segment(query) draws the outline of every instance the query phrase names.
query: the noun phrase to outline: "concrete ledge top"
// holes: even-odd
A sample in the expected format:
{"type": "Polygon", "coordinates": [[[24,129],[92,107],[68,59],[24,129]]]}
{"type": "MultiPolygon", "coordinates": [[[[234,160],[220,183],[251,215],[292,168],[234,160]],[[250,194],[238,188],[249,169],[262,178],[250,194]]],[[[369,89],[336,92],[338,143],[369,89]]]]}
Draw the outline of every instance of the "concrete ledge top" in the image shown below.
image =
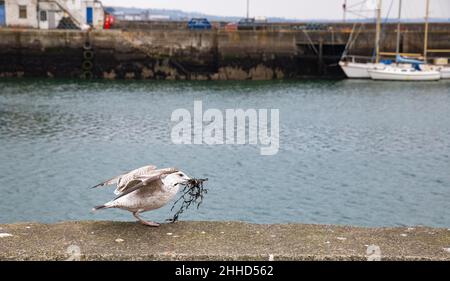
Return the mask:
{"type": "Polygon", "coordinates": [[[0,260],[181,260],[378,260],[450,260],[450,229],[441,229],[421,227],[407,228],[365,228],[342,226],[290,224],[280,225],[260,225],[235,222],[179,222],[175,224],[164,224],[158,228],[149,228],[133,222],[118,222],[83,221],[79,222],[64,222],[55,224],[21,223],[0,225],[0,260]]]}

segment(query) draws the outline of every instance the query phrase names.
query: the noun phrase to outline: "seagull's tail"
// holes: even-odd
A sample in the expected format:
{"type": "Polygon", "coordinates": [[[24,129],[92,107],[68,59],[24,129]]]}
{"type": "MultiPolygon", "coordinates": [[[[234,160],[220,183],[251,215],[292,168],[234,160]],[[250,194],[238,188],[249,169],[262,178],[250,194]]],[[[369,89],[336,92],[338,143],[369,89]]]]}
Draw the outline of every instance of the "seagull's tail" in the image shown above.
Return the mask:
{"type": "Polygon", "coordinates": [[[109,202],[102,205],[96,206],[91,210],[94,212],[100,210],[114,207],[114,205],[112,201],[109,202]]]}
{"type": "Polygon", "coordinates": [[[99,210],[104,209],[107,207],[103,205],[99,205],[101,206],[96,206],[91,210],[94,212],[99,210]]]}
{"type": "Polygon", "coordinates": [[[98,205],[100,206],[95,206],[92,210],[93,212],[104,209],[109,208],[108,206],[104,205],[98,205]]]}

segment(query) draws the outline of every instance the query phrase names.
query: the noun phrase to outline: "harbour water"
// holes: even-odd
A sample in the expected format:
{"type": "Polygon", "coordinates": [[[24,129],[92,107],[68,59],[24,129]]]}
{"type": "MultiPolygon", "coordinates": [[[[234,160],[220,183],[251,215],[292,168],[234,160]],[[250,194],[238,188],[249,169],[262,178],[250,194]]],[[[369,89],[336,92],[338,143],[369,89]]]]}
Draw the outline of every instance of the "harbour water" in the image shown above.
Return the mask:
{"type": "MultiPolygon", "coordinates": [[[[236,220],[258,223],[286,223],[343,224],[363,226],[388,226],[419,225],[450,227],[450,81],[443,81],[426,83],[378,82],[364,80],[275,82],[87,82],[51,80],[1,80],[0,86],[0,224],[24,221],[54,222],[66,220],[134,220],[128,212],[113,210],[91,213],[90,208],[113,198],[113,188],[90,190],[90,186],[122,172],[148,164],[155,164],[161,167],[176,166],[193,176],[209,178],[207,196],[199,210],[190,210],[180,219],[195,220],[236,220]],[[194,100],[202,100],[204,109],[253,108],[278,108],[280,113],[280,146],[278,154],[271,156],[260,156],[259,147],[251,145],[176,145],[171,142],[171,113],[178,108],[193,110],[194,100]]],[[[144,214],[145,218],[161,221],[171,216],[169,207],[144,214]]]]}

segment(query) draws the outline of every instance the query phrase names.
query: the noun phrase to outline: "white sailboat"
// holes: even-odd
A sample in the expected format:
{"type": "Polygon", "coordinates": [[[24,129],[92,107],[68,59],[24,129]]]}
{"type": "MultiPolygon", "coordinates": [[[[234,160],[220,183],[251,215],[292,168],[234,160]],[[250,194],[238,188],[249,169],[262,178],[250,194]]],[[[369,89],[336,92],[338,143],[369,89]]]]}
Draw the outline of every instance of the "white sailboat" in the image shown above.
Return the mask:
{"type": "MultiPolygon", "coordinates": [[[[435,81],[441,79],[441,72],[437,70],[427,67],[419,67],[425,62],[416,60],[401,58],[399,50],[401,5],[401,0],[399,0],[399,19],[397,31],[397,37],[396,60],[397,64],[385,66],[384,68],[378,69],[372,69],[368,70],[370,77],[374,80],[410,81],[435,81]],[[407,67],[404,67],[406,63],[407,67]]],[[[429,4],[429,0],[427,0],[427,5],[425,23],[424,57],[426,62],[426,50],[428,34],[428,24],[429,4]]]]}
{"type": "Polygon", "coordinates": [[[372,79],[377,80],[383,80],[406,81],[435,81],[441,78],[441,72],[426,66],[423,61],[412,59],[404,58],[397,54],[396,59],[397,64],[390,65],[383,68],[370,70],[369,73],[372,79]]]}
{"type": "Polygon", "coordinates": [[[441,74],[440,75],[441,79],[450,79],[450,66],[446,65],[427,64],[421,68],[437,71],[441,74]]]}
{"type": "Polygon", "coordinates": [[[383,65],[382,64],[370,63],[362,63],[353,61],[340,61],[339,64],[342,69],[348,78],[363,79],[371,78],[370,77],[369,70],[374,69],[378,66],[379,67],[383,67],[383,65]]]}
{"type": "Polygon", "coordinates": [[[441,79],[450,79],[450,66],[441,66],[439,70],[441,75],[441,79]]]}
{"type": "Polygon", "coordinates": [[[435,81],[440,80],[442,74],[438,71],[432,70],[422,70],[411,67],[412,68],[404,68],[396,66],[387,66],[382,69],[374,69],[369,71],[370,76],[374,80],[380,80],[403,81],[435,81]]]}
{"type": "MultiPolygon", "coordinates": [[[[365,79],[363,78],[369,79],[370,77],[369,70],[374,69],[379,67],[383,67],[383,64],[379,63],[379,46],[381,27],[381,8],[382,2],[381,0],[377,0],[377,7],[376,11],[377,15],[376,34],[375,46],[376,52],[376,56],[375,63],[371,62],[358,62],[354,59],[360,57],[354,56],[347,56],[345,51],[339,63],[340,66],[348,78],[354,78],[365,79]],[[348,59],[352,59],[349,61],[348,59]]],[[[352,37],[350,37],[346,49],[349,47],[349,43],[352,41],[352,37]]],[[[354,29],[356,25],[355,22],[354,29]]],[[[352,35],[354,31],[353,29],[352,35]]]]}

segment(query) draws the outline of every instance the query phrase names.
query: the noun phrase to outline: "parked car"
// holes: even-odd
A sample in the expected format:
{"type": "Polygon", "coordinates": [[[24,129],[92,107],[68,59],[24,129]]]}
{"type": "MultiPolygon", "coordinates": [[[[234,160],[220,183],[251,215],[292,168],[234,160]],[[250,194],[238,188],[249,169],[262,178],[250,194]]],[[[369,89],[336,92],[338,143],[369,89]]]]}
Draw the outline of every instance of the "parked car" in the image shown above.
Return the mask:
{"type": "Polygon", "coordinates": [[[252,30],[256,29],[256,23],[254,18],[244,18],[240,20],[239,19],[238,26],[238,30],[252,30]]]}
{"type": "Polygon", "coordinates": [[[257,20],[254,18],[242,18],[238,23],[238,30],[261,30],[266,28],[267,24],[267,22],[265,21],[257,20]]]}
{"type": "Polygon", "coordinates": [[[192,18],[188,23],[188,29],[193,30],[210,30],[212,27],[211,23],[205,18],[192,18]]]}
{"type": "Polygon", "coordinates": [[[238,24],[236,23],[230,23],[226,24],[224,28],[225,30],[230,32],[235,31],[239,30],[238,29],[238,24]]]}
{"type": "Polygon", "coordinates": [[[268,19],[267,18],[262,16],[259,16],[255,18],[255,22],[257,23],[266,24],[268,23],[268,19]]]}

